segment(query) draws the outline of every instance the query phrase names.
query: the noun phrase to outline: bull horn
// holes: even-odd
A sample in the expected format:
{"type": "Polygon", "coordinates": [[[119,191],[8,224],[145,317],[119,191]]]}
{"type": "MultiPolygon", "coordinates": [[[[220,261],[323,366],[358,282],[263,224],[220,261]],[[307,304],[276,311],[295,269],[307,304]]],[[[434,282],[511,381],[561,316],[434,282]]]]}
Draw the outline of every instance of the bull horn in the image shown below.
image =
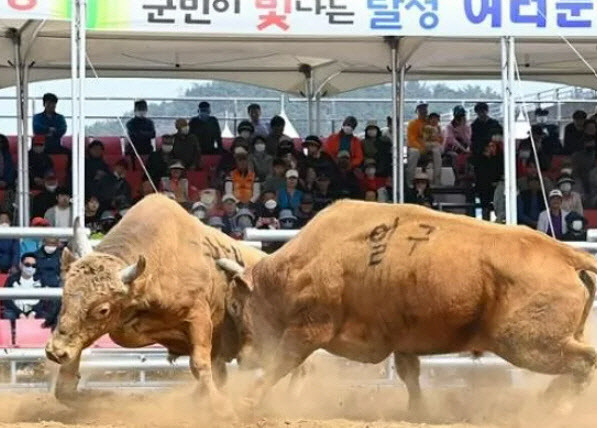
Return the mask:
{"type": "Polygon", "coordinates": [[[81,221],[80,217],[75,218],[73,227],[74,229],[74,247],[75,252],[79,257],[83,257],[93,251],[91,244],[88,238],[85,229],[81,225],[81,221]]]}
{"type": "Polygon", "coordinates": [[[120,271],[120,276],[123,283],[127,285],[130,284],[140,276],[142,275],[146,267],[146,261],[145,257],[141,255],[136,263],[125,268],[120,271]]]}
{"type": "Polygon", "coordinates": [[[221,258],[223,259],[218,259],[216,262],[219,267],[224,270],[232,274],[237,275],[241,275],[244,273],[245,269],[241,265],[234,261],[229,259],[221,258]]]}

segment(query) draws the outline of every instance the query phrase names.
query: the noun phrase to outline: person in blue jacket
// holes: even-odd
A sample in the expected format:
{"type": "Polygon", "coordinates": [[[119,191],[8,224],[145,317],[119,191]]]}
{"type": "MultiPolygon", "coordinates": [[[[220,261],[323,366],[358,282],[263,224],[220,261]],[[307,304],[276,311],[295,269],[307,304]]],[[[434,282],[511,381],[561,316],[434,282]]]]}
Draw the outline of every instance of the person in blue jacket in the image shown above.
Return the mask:
{"type": "Polygon", "coordinates": [[[57,95],[51,93],[46,93],[43,97],[43,101],[44,111],[33,116],[33,131],[35,135],[40,135],[45,136],[45,152],[49,154],[66,154],[70,153],[67,148],[62,147],[61,140],[67,130],[67,125],[64,116],[56,112],[56,108],[58,101],[57,95]]]}
{"type": "MultiPolygon", "coordinates": [[[[5,273],[13,273],[18,269],[20,251],[18,239],[2,239],[0,242],[0,272],[5,273]]],[[[0,212],[0,227],[11,227],[11,215],[7,212],[0,212]]]]}

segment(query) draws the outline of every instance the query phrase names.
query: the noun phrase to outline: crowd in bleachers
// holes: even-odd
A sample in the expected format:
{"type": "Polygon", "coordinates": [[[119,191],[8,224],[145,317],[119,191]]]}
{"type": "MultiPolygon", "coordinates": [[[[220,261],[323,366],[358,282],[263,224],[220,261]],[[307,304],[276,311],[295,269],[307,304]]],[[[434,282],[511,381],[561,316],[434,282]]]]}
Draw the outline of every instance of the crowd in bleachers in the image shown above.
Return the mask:
{"type": "MultiPolygon", "coordinates": [[[[113,137],[89,138],[85,164],[85,222],[92,232],[92,238],[99,239],[111,229],[134,203],[157,189],[178,202],[200,220],[239,240],[248,226],[266,229],[297,229],[308,223],[313,216],[337,199],[350,198],[384,202],[392,200],[392,136],[391,117],[383,129],[372,121],[363,126],[353,116],[345,117],[340,130],[325,138],[313,134],[297,142],[285,134],[285,119],[279,116],[264,121],[259,104],[248,105],[246,120],[239,121],[233,141],[223,140],[219,121],[212,115],[209,102],[200,102],[196,117],[176,119],[172,134],[158,136],[145,101],[136,101],[133,119],[126,123],[127,138],[113,137]]],[[[565,128],[561,141],[559,125],[550,122],[548,110],[537,109],[529,138],[519,141],[517,150],[518,216],[521,224],[549,233],[552,225],[557,239],[582,240],[586,238],[588,208],[597,208],[596,119],[579,110],[565,128]],[[548,195],[546,208],[541,189],[541,177],[548,195]],[[533,141],[537,150],[537,158],[532,149],[533,141]]],[[[420,103],[406,130],[407,154],[405,201],[434,208],[436,191],[445,187],[461,188],[474,194],[487,220],[494,214],[497,222],[505,220],[502,126],[490,116],[488,105],[482,102],[475,106],[475,118],[472,122],[463,106],[454,107],[452,120],[442,127],[439,114],[428,112],[428,104],[420,103]]],[[[71,156],[65,136],[67,127],[64,117],[56,112],[58,98],[51,93],[43,97],[44,111],[34,116],[32,146],[29,152],[29,173],[31,197],[31,226],[71,227],[72,223],[70,199],[70,172],[71,156]]],[[[5,275],[6,287],[59,287],[60,242],[52,240],[0,240],[0,269],[5,275]]],[[[0,189],[4,208],[0,214],[0,228],[12,224],[16,176],[15,145],[0,134],[0,189]]],[[[5,306],[4,318],[32,317],[44,318],[51,325],[57,308],[31,301],[17,301],[5,306]]]]}

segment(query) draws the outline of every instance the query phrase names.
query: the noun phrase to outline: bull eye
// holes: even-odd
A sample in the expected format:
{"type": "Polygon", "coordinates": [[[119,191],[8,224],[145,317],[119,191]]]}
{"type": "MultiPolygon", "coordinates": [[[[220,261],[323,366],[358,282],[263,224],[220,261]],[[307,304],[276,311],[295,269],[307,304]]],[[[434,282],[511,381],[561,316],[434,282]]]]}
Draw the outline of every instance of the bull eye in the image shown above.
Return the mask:
{"type": "Polygon", "coordinates": [[[109,305],[106,304],[101,306],[95,311],[97,317],[102,318],[103,318],[109,315],[110,311],[110,309],[109,305]]]}

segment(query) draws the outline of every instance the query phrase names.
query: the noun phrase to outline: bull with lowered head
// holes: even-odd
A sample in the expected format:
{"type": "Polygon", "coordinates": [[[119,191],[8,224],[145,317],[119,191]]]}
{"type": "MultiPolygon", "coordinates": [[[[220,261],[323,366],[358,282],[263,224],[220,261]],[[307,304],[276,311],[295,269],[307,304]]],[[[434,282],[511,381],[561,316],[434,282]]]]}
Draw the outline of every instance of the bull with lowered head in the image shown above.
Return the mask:
{"type": "Polygon", "coordinates": [[[525,227],[507,227],[409,205],[391,205],[342,201],[321,212],[291,242],[248,269],[227,258],[217,263],[228,272],[233,282],[231,304],[241,343],[239,362],[247,364],[266,359],[265,374],[251,394],[257,402],[280,379],[318,349],[361,362],[378,363],[394,353],[398,374],[408,388],[411,409],[420,410],[422,406],[419,378],[419,355],[465,352],[492,352],[517,366],[545,374],[560,375],[548,390],[554,398],[560,398],[559,387],[580,392],[587,385],[595,368],[596,351],[583,340],[584,326],[595,296],[595,284],[589,273],[597,273],[595,258],[525,227]]]}
{"type": "Polygon", "coordinates": [[[153,195],[145,198],[131,209],[93,251],[83,231],[75,228],[74,251],[64,250],[62,261],[64,291],[58,325],[46,347],[46,353],[49,359],[61,365],[54,394],[60,399],[67,400],[76,397],[79,364],[82,351],[106,333],[120,346],[134,348],[157,344],[164,345],[172,355],[189,355],[192,373],[199,382],[199,389],[213,399],[221,401],[214,384],[224,381],[225,363],[237,355],[238,339],[227,309],[228,296],[231,292],[226,275],[216,267],[216,260],[224,256],[234,259],[236,263],[251,266],[263,257],[264,253],[233,240],[217,230],[204,225],[188,214],[175,202],[161,195],[153,195]]]}

